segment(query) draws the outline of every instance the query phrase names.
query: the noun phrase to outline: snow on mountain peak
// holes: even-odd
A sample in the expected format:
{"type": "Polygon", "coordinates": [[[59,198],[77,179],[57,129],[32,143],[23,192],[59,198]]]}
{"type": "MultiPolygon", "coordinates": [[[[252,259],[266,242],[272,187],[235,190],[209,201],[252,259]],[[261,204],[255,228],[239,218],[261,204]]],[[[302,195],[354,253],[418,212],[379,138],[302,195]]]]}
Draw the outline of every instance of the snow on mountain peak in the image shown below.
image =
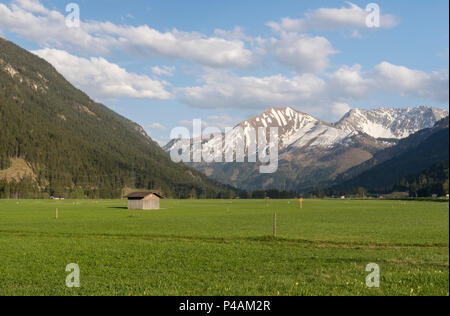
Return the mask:
{"type": "Polygon", "coordinates": [[[290,146],[301,147],[305,146],[314,147],[318,146],[327,147],[331,146],[341,141],[351,135],[356,134],[353,132],[348,132],[338,129],[330,124],[320,120],[308,114],[296,110],[290,107],[284,108],[270,108],[260,115],[245,121],[240,125],[244,130],[244,134],[247,134],[247,129],[251,128],[256,129],[260,127],[268,128],[273,127],[278,127],[280,149],[285,149],[290,146]]]}
{"type": "MultiPolygon", "coordinates": [[[[292,148],[312,149],[317,148],[330,149],[345,144],[352,140],[354,136],[362,133],[377,139],[402,139],[422,129],[433,127],[435,123],[448,115],[447,111],[429,107],[403,108],[399,109],[383,107],[371,110],[357,109],[350,110],[339,122],[332,124],[319,120],[313,116],[296,110],[291,107],[279,108],[274,107],[267,110],[261,114],[245,121],[244,121],[226,134],[237,142],[249,143],[250,139],[259,128],[267,128],[274,127],[278,128],[280,150],[288,150],[292,148]]],[[[202,141],[207,148],[213,148],[218,139],[206,140],[202,141]]],[[[392,144],[389,142],[379,141],[385,145],[392,144]]],[[[166,151],[174,144],[165,147],[166,151]]]]}
{"type": "Polygon", "coordinates": [[[356,131],[363,132],[375,138],[385,138],[402,139],[422,129],[433,127],[436,122],[449,115],[447,111],[429,107],[422,106],[413,108],[389,108],[383,107],[371,110],[358,109],[354,109],[350,111],[337,123],[333,125],[346,132],[352,132],[356,131]]]}

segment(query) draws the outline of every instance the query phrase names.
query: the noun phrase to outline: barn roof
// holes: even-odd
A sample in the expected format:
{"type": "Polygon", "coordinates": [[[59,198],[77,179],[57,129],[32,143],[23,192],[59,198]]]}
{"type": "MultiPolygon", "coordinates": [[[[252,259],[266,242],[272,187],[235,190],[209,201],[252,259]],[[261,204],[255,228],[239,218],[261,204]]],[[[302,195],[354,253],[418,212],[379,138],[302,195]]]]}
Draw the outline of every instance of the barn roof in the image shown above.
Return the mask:
{"type": "Polygon", "coordinates": [[[160,194],[156,191],[138,191],[140,192],[135,192],[131,193],[125,197],[128,198],[143,198],[147,197],[147,196],[152,194],[158,196],[156,197],[162,198],[162,195],[160,194]]]}

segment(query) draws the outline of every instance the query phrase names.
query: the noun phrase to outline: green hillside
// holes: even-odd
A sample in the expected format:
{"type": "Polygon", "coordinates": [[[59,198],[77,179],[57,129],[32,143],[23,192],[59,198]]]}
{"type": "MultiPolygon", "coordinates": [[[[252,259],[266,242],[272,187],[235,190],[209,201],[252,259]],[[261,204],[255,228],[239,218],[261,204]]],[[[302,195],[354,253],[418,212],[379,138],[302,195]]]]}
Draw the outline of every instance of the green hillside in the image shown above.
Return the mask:
{"type": "Polygon", "coordinates": [[[193,169],[181,164],[175,164],[145,133],[141,127],[104,106],[93,101],[85,94],[74,87],[46,61],[4,39],[0,40],[0,197],[44,197],[52,195],[62,195],[68,197],[90,197],[103,198],[120,197],[125,187],[154,189],[161,190],[166,196],[187,197],[203,194],[209,197],[228,196],[233,193],[228,189],[209,179],[193,169]]]}

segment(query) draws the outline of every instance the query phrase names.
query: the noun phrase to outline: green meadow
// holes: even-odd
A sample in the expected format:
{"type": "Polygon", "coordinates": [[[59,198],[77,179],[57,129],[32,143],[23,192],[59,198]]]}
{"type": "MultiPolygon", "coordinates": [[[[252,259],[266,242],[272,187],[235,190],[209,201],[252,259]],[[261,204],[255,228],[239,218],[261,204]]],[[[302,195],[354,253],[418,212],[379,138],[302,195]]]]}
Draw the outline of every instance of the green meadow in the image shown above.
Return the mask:
{"type": "Polygon", "coordinates": [[[449,202],[352,200],[305,200],[303,210],[296,200],[163,200],[159,211],[127,211],[126,200],[63,200],[59,201],[29,200],[0,200],[0,295],[281,295],[449,295],[449,202]],[[66,267],[71,262],[80,266],[80,288],[66,288],[66,267]],[[371,262],[380,266],[380,288],[366,287],[366,267],[371,262]],[[273,236],[273,214],[277,212],[277,238],[273,236]]]}

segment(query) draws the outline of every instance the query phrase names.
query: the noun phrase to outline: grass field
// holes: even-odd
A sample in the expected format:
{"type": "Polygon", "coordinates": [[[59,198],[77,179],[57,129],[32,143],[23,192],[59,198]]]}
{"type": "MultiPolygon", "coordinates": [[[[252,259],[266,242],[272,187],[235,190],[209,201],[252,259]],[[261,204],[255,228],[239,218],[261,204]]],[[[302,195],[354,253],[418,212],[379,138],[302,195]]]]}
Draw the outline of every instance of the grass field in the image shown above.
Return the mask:
{"type": "Polygon", "coordinates": [[[126,209],[126,201],[115,200],[107,201],[62,201],[0,200],[0,295],[449,295],[449,206],[448,202],[398,201],[306,200],[301,211],[296,200],[203,200],[161,200],[161,211],[130,211],[126,209]],[[68,263],[78,263],[81,271],[81,288],[67,288],[64,283],[68,274],[65,270],[68,263]],[[380,265],[381,283],[379,288],[367,288],[365,282],[368,273],[364,269],[369,262],[380,265]],[[273,216],[277,212],[278,239],[272,238],[273,216]],[[55,219],[55,208],[59,208],[59,218],[55,219]]]}

